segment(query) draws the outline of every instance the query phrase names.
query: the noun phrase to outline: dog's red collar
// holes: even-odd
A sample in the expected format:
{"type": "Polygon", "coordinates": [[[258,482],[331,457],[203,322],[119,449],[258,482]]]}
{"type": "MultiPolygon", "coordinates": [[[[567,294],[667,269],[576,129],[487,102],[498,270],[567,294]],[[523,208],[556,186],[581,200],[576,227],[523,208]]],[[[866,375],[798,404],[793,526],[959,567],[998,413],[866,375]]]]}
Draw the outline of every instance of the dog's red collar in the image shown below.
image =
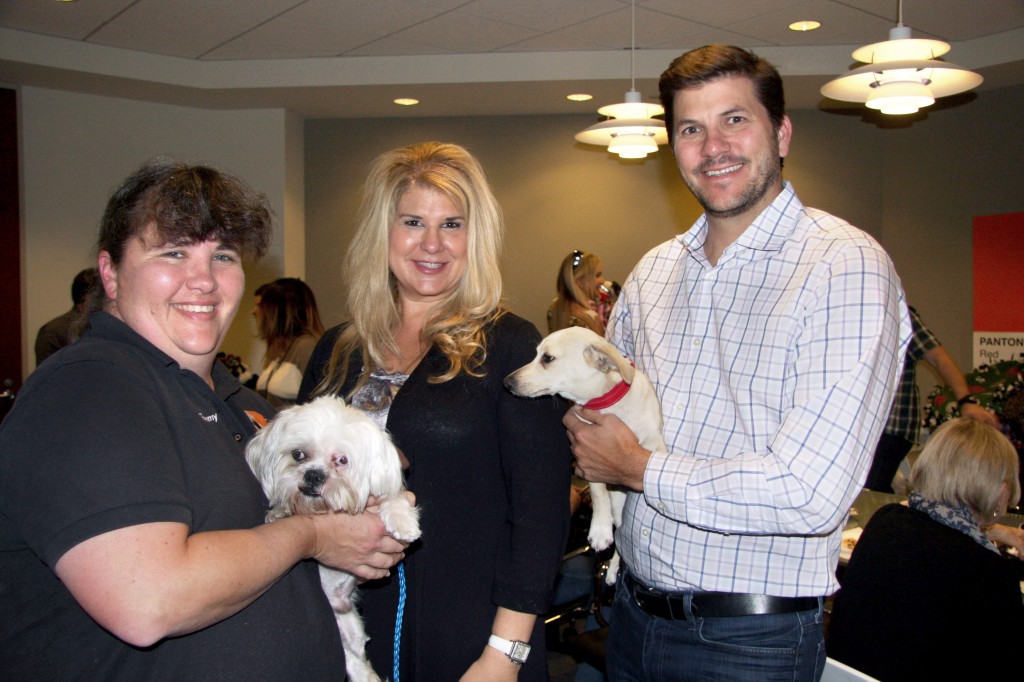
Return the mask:
{"type": "Polygon", "coordinates": [[[612,406],[624,397],[631,386],[624,381],[619,381],[610,391],[603,395],[592,399],[582,406],[587,409],[601,410],[612,406]]]}

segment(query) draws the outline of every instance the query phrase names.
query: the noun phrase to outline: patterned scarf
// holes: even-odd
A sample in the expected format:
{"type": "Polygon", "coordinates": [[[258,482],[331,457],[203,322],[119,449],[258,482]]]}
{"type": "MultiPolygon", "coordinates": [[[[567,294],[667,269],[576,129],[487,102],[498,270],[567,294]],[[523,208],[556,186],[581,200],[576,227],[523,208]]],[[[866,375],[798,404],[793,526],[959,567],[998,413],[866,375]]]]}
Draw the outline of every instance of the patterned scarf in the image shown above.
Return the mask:
{"type": "Polygon", "coordinates": [[[963,533],[967,535],[980,545],[998,554],[1000,553],[996,546],[981,529],[975,517],[965,505],[952,506],[932,500],[926,499],[916,492],[912,492],[908,501],[910,508],[925,513],[936,522],[963,533]]]}

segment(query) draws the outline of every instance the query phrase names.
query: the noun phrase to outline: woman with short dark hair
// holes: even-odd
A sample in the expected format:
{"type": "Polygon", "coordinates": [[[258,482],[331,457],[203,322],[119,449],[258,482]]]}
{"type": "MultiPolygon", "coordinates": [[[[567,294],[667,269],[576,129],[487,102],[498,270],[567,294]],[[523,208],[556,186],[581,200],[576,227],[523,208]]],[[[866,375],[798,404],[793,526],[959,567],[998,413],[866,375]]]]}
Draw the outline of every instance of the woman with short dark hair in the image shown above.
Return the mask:
{"type": "Polygon", "coordinates": [[[6,679],[183,680],[214,679],[292,679],[343,679],[346,661],[332,610],[320,585],[316,560],[368,579],[383,576],[401,557],[405,546],[389,537],[376,513],[296,516],[264,524],[267,497],[243,457],[246,443],[274,412],[269,404],[241,385],[215,357],[241,302],[245,280],[243,261],[262,257],[271,241],[271,212],[266,199],[229,174],[206,167],[160,161],[144,167],[127,179],[110,199],[100,233],[97,262],[102,286],[86,335],[31,374],[0,431],[0,667],[6,679]]]}

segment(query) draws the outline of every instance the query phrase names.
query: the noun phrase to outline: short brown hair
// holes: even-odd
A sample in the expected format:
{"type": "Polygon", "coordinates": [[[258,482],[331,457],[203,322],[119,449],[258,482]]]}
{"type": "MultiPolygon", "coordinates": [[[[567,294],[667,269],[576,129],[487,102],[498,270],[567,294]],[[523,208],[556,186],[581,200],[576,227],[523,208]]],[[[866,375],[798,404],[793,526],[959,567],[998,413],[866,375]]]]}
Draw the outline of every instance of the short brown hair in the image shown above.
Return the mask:
{"type": "Polygon", "coordinates": [[[690,50],[674,60],[660,77],[659,86],[660,99],[665,112],[665,117],[670,143],[674,137],[674,106],[675,96],[679,91],[729,76],[747,77],[753,82],[758,99],[768,112],[774,128],[778,131],[785,115],[784,91],[781,76],[773,65],[749,51],[732,45],[713,44],[690,50]]]}
{"type": "Polygon", "coordinates": [[[109,252],[113,265],[119,265],[126,244],[132,237],[141,237],[148,225],[155,224],[155,237],[169,244],[188,244],[211,240],[219,241],[246,258],[257,259],[265,255],[271,242],[272,230],[272,211],[266,198],[233,175],[207,166],[193,165],[165,160],[156,160],[145,165],[126,179],[109,199],[101,224],[97,250],[109,252]]]}

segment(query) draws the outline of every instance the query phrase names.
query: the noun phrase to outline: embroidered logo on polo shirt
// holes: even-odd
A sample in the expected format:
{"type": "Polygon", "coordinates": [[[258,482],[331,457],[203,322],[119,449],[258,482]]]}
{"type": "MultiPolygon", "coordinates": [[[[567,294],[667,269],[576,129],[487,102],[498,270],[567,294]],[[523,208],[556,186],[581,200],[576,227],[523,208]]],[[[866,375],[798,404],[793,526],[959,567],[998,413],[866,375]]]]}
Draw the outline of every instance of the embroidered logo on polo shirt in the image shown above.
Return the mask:
{"type": "Polygon", "coordinates": [[[250,419],[257,430],[259,430],[267,426],[268,420],[263,414],[252,410],[245,410],[245,412],[250,419]]]}
{"type": "Polygon", "coordinates": [[[199,414],[200,418],[207,422],[218,422],[218,414],[214,413],[208,416],[204,415],[200,412],[199,414]]]}

